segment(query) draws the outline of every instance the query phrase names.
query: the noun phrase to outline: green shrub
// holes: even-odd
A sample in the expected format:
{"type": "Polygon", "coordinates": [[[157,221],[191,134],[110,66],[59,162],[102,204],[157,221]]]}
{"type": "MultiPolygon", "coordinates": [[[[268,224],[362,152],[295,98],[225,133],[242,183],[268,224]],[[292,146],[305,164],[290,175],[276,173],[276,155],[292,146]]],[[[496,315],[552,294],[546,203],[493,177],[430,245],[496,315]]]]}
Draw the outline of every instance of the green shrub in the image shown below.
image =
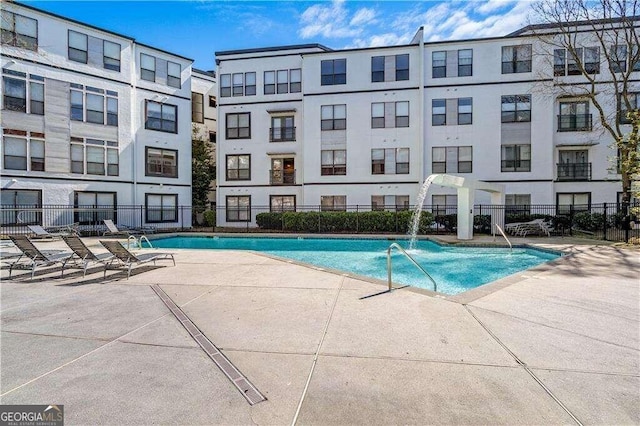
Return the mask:
{"type": "Polygon", "coordinates": [[[597,231],[603,229],[604,225],[604,215],[601,213],[579,212],[574,215],[573,220],[573,225],[577,228],[581,230],[590,231],[597,231]]]}
{"type": "Polygon", "coordinates": [[[474,215],[474,228],[477,232],[489,234],[491,233],[492,229],[491,215],[474,215]]]}
{"type": "Polygon", "coordinates": [[[445,215],[439,215],[435,216],[435,223],[439,225],[444,227],[445,231],[450,232],[455,232],[457,229],[457,214],[447,214],[445,215]]]}
{"type": "MultiPolygon", "coordinates": [[[[400,211],[396,212],[384,211],[366,211],[364,212],[295,212],[273,213],[261,213],[256,216],[256,222],[260,228],[282,230],[289,232],[322,233],[358,232],[363,233],[407,233],[410,229],[413,211],[400,211]]],[[[423,234],[430,231],[434,216],[429,212],[422,212],[418,232],[423,234]]]]}
{"type": "Polygon", "coordinates": [[[205,227],[206,226],[209,227],[215,227],[216,223],[216,211],[214,210],[208,210],[203,213],[205,227]]]}

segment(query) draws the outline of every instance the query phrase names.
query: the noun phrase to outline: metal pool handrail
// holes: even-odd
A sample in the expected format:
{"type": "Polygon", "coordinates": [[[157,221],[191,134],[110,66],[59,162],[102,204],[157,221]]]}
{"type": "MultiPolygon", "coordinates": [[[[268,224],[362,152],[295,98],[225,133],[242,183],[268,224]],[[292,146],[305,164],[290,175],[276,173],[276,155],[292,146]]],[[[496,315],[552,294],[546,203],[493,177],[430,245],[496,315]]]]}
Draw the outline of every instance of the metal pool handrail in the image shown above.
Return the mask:
{"type": "MultiPolygon", "coordinates": [[[[494,225],[500,232],[504,238],[507,242],[510,248],[510,249],[511,254],[513,250],[512,245],[512,244],[508,238],[505,233],[500,226],[496,223],[494,225]]],[[[494,238],[495,236],[495,231],[494,233],[494,238]]]]}
{"type": "Polygon", "coordinates": [[[138,238],[132,235],[128,237],[127,244],[127,249],[131,248],[130,247],[130,243],[133,241],[134,247],[141,249],[143,248],[142,244],[143,240],[146,241],[149,246],[149,248],[153,248],[153,247],[149,239],[144,235],[143,235],[138,238]]]}
{"type": "Polygon", "coordinates": [[[393,248],[395,248],[406,257],[421,271],[428,277],[433,284],[434,288],[434,291],[437,291],[437,285],[435,281],[428,272],[413,259],[398,243],[392,243],[387,250],[387,261],[388,283],[389,291],[393,290],[392,277],[392,269],[391,252],[393,248]]]}

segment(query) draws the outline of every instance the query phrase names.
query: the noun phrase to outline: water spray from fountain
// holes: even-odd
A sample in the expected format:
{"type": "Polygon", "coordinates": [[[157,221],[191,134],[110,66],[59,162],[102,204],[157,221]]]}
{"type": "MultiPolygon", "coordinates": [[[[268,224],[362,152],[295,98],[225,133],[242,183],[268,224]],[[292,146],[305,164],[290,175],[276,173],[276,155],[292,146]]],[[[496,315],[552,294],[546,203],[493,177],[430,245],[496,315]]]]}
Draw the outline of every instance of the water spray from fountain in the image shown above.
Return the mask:
{"type": "Polygon", "coordinates": [[[416,237],[419,230],[420,224],[420,220],[422,215],[423,205],[427,195],[430,186],[433,181],[438,175],[432,174],[426,178],[418,194],[415,205],[414,211],[412,216],[411,227],[409,231],[409,235],[411,236],[408,249],[415,250],[416,248],[416,237]]]}

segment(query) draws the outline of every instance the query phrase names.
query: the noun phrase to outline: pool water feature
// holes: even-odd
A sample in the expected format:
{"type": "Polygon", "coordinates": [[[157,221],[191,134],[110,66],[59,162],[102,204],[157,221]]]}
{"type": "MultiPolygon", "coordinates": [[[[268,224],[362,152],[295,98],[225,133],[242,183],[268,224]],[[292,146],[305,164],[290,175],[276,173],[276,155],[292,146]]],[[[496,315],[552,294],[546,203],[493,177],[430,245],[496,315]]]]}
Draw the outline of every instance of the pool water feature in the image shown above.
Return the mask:
{"type": "MultiPolygon", "coordinates": [[[[387,249],[392,242],[398,242],[403,248],[408,246],[409,240],[366,239],[302,238],[255,238],[233,237],[190,237],[179,236],[152,239],[155,248],[213,249],[234,250],[252,250],[321,267],[339,270],[354,274],[387,281],[386,259],[387,249]]],[[[431,241],[420,240],[410,254],[437,282],[439,292],[454,295],[557,258],[559,254],[528,248],[516,248],[511,255],[508,248],[482,248],[443,246],[431,241]]],[[[401,254],[395,251],[392,255],[393,271],[393,282],[431,290],[434,286],[423,273],[401,254]]]]}

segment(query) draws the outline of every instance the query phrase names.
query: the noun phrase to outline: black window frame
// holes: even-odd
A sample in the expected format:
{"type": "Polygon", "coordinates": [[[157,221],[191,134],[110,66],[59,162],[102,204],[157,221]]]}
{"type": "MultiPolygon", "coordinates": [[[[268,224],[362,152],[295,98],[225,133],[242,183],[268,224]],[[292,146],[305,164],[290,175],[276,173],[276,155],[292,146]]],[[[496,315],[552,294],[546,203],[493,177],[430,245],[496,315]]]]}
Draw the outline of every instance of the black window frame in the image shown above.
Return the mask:
{"type": "Polygon", "coordinates": [[[227,154],[225,157],[225,177],[227,181],[251,181],[251,154],[227,154]],[[248,169],[240,168],[240,157],[247,157],[248,161],[248,169]],[[238,167],[229,169],[229,159],[236,156],[238,167]],[[247,175],[242,177],[240,171],[247,170],[247,175]],[[235,177],[231,176],[230,173],[235,170],[238,175],[235,177]]]}
{"type": "Polygon", "coordinates": [[[178,222],[178,194],[154,193],[145,193],[145,223],[174,223],[178,222]],[[161,204],[159,207],[155,206],[149,207],[149,196],[157,196],[161,197],[161,204]],[[175,202],[173,208],[165,208],[162,203],[165,197],[170,197],[174,198],[175,202]],[[159,209],[161,218],[157,220],[151,217],[149,214],[159,209]],[[171,211],[174,217],[165,219],[164,216],[167,211],[171,211]]]}
{"type": "Polygon", "coordinates": [[[347,65],[346,58],[338,58],[340,59],[321,60],[321,86],[336,85],[342,85],[347,83],[347,65]],[[344,72],[336,72],[337,64],[344,64],[344,72]]]}
{"type": "Polygon", "coordinates": [[[172,178],[178,179],[179,175],[179,151],[177,150],[158,147],[150,146],[145,146],[145,176],[153,177],[172,178]],[[154,172],[150,171],[149,150],[156,150],[161,152],[160,156],[163,160],[164,157],[164,152],[168,152],[175,153],[175,166],[168,166],[173,167],[173,171],[168,173],[164,172],[166,167],[163,161],[159,165],[162,170],[158,172],[154,172]]]}
{"type": "Polygon", "coordinates": [[[326,150],[321,150],[321,176],[346,176],[347,172],[347,149],[328,149],[326,150]],[[344,151],[344,156],[345,160],[344,164],[335,162],[336,151],[344,151]],[[332,152],[332,163],[323,163],[323,152],[332,152]]]}
{"type": "Polygon", "coordinates": [[[331,105],[321,105],[321,131],[333,131],[338,130],[342,131],[347,129],[347,111],[346,104],[333,104],[331,105]],[[322,119],[322,108],[332,107],[332,119],[322,119]],[[344,106],[345,116],[344,118],[335,118],[335,110],[337,106],[344,106]]]}
{"type": "Polygon", "coordinates": [[[466,97],[464,98],[457,98],[457,125],[473,125],[473,97],[466,97]],[[471,106],[471,112],[460,112],[461,107],[466,106],[471,106]],[[461,101],[467,101],[467,100],[471,101],[469,105],[461,105],[461,101]]]}
{"type": "Polygon", "coordinates": [[[371,56],[371,83],[384,82],[385,80],[385,72],[384,70],[385,56],[371,56]],[[381,61],[381,67],[379,66],[381,61]]]}
{"type": "Polygon", "coordinates": [[[159,102],[147,99],[145,102],[145,129],[155,131],[161,131],[159,132],[178,134],[178,106],[176,105],[159,102]],[[149,104],[155,104],[160,105],[160,116],[159,120],[160,124],[160,128],[149,127],[149,104]],[[171,123],[171,120],[167,120],[163,118],[163,113],[165,108],[174,108],[175,113],[174,130],[164,130],[164,123],[167,122],[171,123]]]}
{"type": "Polygon", "coordinates": [[[141,52],[140,55],[140,79],[145,81],[156,82],[157,72],[157,58],[154,56],[146,54],[141,52]],[[153,70],[147,68],[143,68],[142,58],[144,55],[153,59],[154,66],[153,70]],[[151,72],[154,78],[150,78],[150,74],[151,72]]]}
{"type": "Polygon", "coordinates": [[[531,122],[531,101],[532,99],[531,94],[521,94],[519,95],[505,95],[501,96],[501,123],[531,122]],[[515,105],[513,110],[504,111],[504,105],[508,105],[513,104],[515,105]],[[518,109],[519,104],[529,103],[529,109],[518,109]]]}
{"type": "Polygon", "coordinates": [[[231,97],[232,95],[232,74],[228,73],[224,74],[220,74],[220,97],[222,98],[227,97],[231,97]],[[228,85],[224,85],[226,84],[225,80],[227,80],[228,78],[228,85]]]}
{"type": "Polygon", "coordinates": [[[2,207],[0,214],[2,218],[2,226],[10,226],[21,225],[21,226],[42,224],[42,190],[22,189],[17,189],[4,188],[0,190],[1,195],[13,193],[13,204],[0,204],[2,207]],[[17,195],[19,193],[26,193],[36,193],[38,199],[35,205],[19,204],[16,203],[17,195]],[[22,216],[18,222],[18,215],[22,209],[36,210],[22,216]],[[26,217],[28,219],[33,218],[33,220],[25,220],[26,217]]]}
{"type": "MultiPolygon", "coordinates": [[[[627,124],[631,124],[631,120],[627,116],[627,111],[622,100],[621,95],[618,95],[618,123],[623,125],[627,124]]],[[[631,109],[634,111],[640,108],[639,100],[640,102],[640,92],[630,92],[626,95],[629,99],[630,103],[635,104],[635,108],[631,109]],[[634,102],[631,101],[635,98],[634,102]]]]}
{"type": "Polygon", "coordinates": [[[446,115],[447,117],[446,108],[447,110],[447,105],[446,99],[432,99],[432,126],[446,126],[447,124],[446,115]],[[441,108],[444,107],[444,113],[440,113],[436,114],[434,111],[435,108],[441,108]],[[435,104],[436,102],[441,103],[442,101],[443,105],[441,106],[436,106],[435,104]]]}
{"type": "Polygon", "coordinates": [[[410,78],[410,55],[407,53],[403,54],[399,54],[395,55],[395,81],[408,81],[410,78]],[[400,65],[398,64],[406,57],[406,68],[404,64],[400,65]]]}
{"type": "Polygon", "coordinates": [[[464,145],[462,146],[438,146],[432,147],[432,151],[431,155],[432,161],[432,173],[473,173],[473,145],[464,145]],[[456,170],[448,170],[447,167],[448,162],[447,153],[447,149],[456,148],[456,170]],[[470,151],[471,160],[461,160],[461,148],[469,149],[470,151]],[[444,161],[435,161],[435,150],[443,150],[444,154],[444,161]],[[461,170],[466,166],[468,165],[468,170],[461,170]]]}
{"type": "Polygon", "coordinates": [[[347,195],[320,195],[320,205],[321,211],[347,211],[347,195]],[[344,204],[340,205],[343,207],[336,207],[336,197],[344,197],[344,204]],[[323,199],[331,199],[331,206],[325,206],[323,203],[323,199]]]}
{"type": "Polygon", "coordinates": [[[514,172],[531,172],[531,168],[532,154],[531,144],[503,144],[501,147],[501,172],[509,173],[514,172]],[[505,159],[505,148],[514,148],[514,159],[512,160],[505,159]],[[523,146],[529,147],[529,159],[522,159],[522,154],[521,150],[523,146]],[[508,164],[513,161],[513,166],[508,164]]]}
{"type": "Polygon", "coordinates": [[[284,212],[291,211],[295,212],[297,207],[297,198],[295,194],[291,195],[281,194],[275,195],[269,195],[269,212],[284,212]],[[289,208],[282,207],[278,208],[274,208],[273,204],[273,200],[278,198],[282,199],[287,198],[291,198],[292,196],[293,202],[293,207],[287,207],[289,208]]]}
{"type": "Polygon", "coordinates": [[[533,53],[532,44],[522,44],[520,45],[514,45],[502,46],[502,74],[514,74],[532,72],[532,59],[533,53]],[[524,60],[518,60],[518,50],[528,48],[530,54],[528,59],[524,60]],[[505,56],[505,49],[512,49],[512,54],[510,59],[506,61],[504,60],[505,56]],[[520,66],[524,64],[524,67],[520,66]]]}
{"type": "Polygon", "coordinates": [[[117,192],[113,191],[74,191],[73,193],[74,199],[74,218],[73,222],[82,225],[102,225],[104,219],[111,219],[114,223],[118,223],[117,217],[118,215],[117,192]],[[110,206],[111,210],[107,210],[107,207],[103,207],[97,203],[97,197],[101,194],[108,194],[113,196],[113,204],[110,206]],[[78,199],[80,194],[91,194],[95,195],[96,200],[95,204],[88,205],[86,204],[80,204],[78,199]],[[91,218],[87,220],[84,218],[90,214],[91,218]]]}
{"type": "Polygon", "coordinates": [[[225,116],[225,138],[229,140],[246,139],[251,139],[251,112],[243,112],[241,113],[227,113],[225,116]],[[238,127],[229,127],[229,118],[232,116],[237,116],[238,122],[238,127]],[[240,116],[242,116],[245,115],[248,117],[248,127],[240,127],[240,116]],[[230,136],[230,129],[237,129],[237,136],[230,136]],[[248,129],[246,136],[241,135],[241,129],[246,129],[244,128],[248,129]]]}
{"type": "Polygon", "coordinates": [[[12,12],[7,10],[3,10],[2,13],[1,19],[10,19],[10,23],[13,29],[11,30],[2,29],[0,39],[2,44],[34,51],[38,51],[38,43],[39,33],[38,20],[33,18],[12,12]],[[36,33],[35,37],[16,32],[15,26],[16,16],[35,22],[36,33]]]}
{"type": "Polygon", "coordinates": [[[38,172],[45,171],[46,145],[44,134],[34,132],[18,131],[14,131],[6,128],[2,138],[2,168],[5,170],[16,170],[32,172],[38,172]],[[5,145],[7,142],[7,138],[12,139],[16,139],[24,142],[24,157],[7,154],[7,148],[5,145]],[[42,157],[37,157],[33,155],[32,143],[41,143],[44,151],[42,157]],[[20,159],[20,167],[16,167],[12,164],[8,165],[11,161],[7,161],[8,157],[12,159],[20,159]]]}
{"type": "Polygon", "coordinates": [[[432,79],[439,78],[445,78],[447,77],[446,73],[447,51],[432,51],[432,79]],[[439,55],[444,54],[444,63],[442,59],[435,59],[436,54],[439,55]],[[436,61],[438,65],[436,67],[436,61]]]}
{"type": "Polygon", "coordinates": [[[191,121],[195,123],[204,123],[204,94],[195,92],[191,92],[191,98],[192,114],[191,121]],[[197,108],[198,104],[200,106],[199,111],[197,108]],[[197,102],[198,98],[200,101],[199,103],[197,102]]]}
{"type": "MultiPolygon", "coordinates": [[[[457,51],[458,61],[458,77],[464,77],[473,76],[473,49],[460,49],[457,51]],[[467,51],[471,52],[470,63],[466,64],[461,64],[461,52],[467,52],[467,51]]],[[[466,59],[468,58],[463,58],[466,59]]]]}
{"type": "Polygon", "coordinates": [[[574,212],[585,211],[590,211],[592,202],[592,192],[556,192],[556,215],[569,214],[573,210],[574,212]],[[575,195],[588,195],[588,201],[585,209],[585,204],[575,204],[575,195]],[[572,195],[572,200],[571,204],[566,204],[560,205],[559,200],[561,195],[572,195]],[[578,208],[575,207],[578,206],[578,208]]]}
{"type": "Polygon", "coordinates": [[[167,84],[168,86],[176,88],[181,89],[182,85],[181,77],[182,71],[182,65],[179,63],[170,61],[166,61],[167,70],[167,84]],[[178,76],[172,75],[169,72],[170,65],[177,65],[179,69],[179,71],[178,76]]]}
{"type": "Polygon", "coordinates": [[[225,216],[226,222],[251,222],[252,217],[251,210],[251,195],[227,195],[225,198],[225,216]],[[230,209],[229,204],[229,199],[238,199],[238,206],[230,209]],[[239,199],[248,199],[248,207],[240,207],[239,199]],[[240,219],[240,213],[244,211],[247,213],[247,219],[240,219]],[[230,217],[230,213],[235,213],[233,212],[237,213],[237,217],[233,218],[230,217]]]}

